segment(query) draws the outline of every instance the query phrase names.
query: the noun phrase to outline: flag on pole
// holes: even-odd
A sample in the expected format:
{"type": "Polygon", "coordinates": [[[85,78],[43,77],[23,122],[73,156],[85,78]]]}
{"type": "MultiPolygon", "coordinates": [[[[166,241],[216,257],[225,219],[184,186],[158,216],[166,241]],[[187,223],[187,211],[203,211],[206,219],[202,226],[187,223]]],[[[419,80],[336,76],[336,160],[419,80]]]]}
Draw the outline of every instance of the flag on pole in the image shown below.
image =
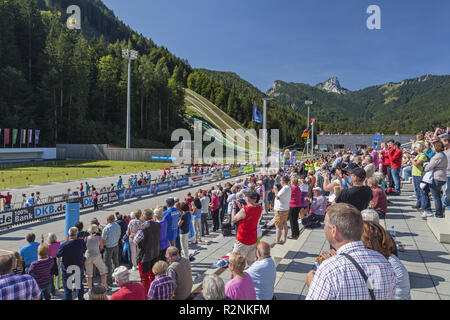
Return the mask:
{"type": "Polygon", "coordinates": [[[21,132],[20,141],[20,145],[22,145],[26,143],[26,129],[22,129],[20,130],[21,132]]]}
{"type": "Polygon", "coordinates": [[[255,102],[253,105],[252,120],[253,121],[258,123],[262,123],[262,120],[263,116],[261,112],[257,106],[255,102]]]}
{"type": "Polygon", "coordinates": [[[39,141],[40,130],[35,130],[35,145],[37,145],[39,141]]]}
{"type": "Polygon", "coordinates": [[[33,129],[28,129],[28,143],[32,143],[33,129]]]}
{"type": "Polygon", "coordinates": [[[4,145],[6,145],[10,143],[10,129],[5,129],[4,136],[4,145]]]}
{"type": "Polygon", "coordinates": [[[304,138],[309,138],[309,130],[307,129],[306,128],[303,132],[301,137],[304,138]]]}
{"type": "Polygon", "coordinates": [[[12,144],[13,147],[16,143],[18,133],[18,129],[13,129],[12,144]]]}

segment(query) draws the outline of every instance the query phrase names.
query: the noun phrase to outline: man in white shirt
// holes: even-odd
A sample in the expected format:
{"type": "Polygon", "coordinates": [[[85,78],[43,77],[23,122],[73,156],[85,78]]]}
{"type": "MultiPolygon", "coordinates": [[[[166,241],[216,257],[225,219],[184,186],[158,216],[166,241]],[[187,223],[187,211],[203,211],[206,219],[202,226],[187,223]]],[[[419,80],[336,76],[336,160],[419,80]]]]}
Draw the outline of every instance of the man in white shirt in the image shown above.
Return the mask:
{"type": "Polygon", "coordinates": [[[288,230],[287,222],[289,210],[289,205],[291,198],[291,189],[289,185],[289,177],[283,176],[280,182],[282,187],[280,191],[276,186],[274,187],[275,199],[274,208],[275,216],[276,238],[276,244],[283,244],[286,242],[288,230]],[[280,243],[281,236],[284,229],[284,241],[280,243]]]}

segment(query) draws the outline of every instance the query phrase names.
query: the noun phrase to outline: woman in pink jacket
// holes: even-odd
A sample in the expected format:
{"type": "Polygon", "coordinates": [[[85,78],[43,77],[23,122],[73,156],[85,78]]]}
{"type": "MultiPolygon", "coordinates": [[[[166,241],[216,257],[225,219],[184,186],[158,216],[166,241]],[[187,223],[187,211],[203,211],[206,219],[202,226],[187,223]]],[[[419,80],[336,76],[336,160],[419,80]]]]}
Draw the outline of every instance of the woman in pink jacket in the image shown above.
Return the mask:
{"type": "Polygon", "coordinates": [[[299,236],[299,227],[298,223],[299,213],[303,206],[304,208],[304,202],[303,195],[298,185],[298,179],[294,176],[291,180],[291,198],[289,206],[289,219],[291,227],[291,235],[288,239],[297,239],[299,236]]]}

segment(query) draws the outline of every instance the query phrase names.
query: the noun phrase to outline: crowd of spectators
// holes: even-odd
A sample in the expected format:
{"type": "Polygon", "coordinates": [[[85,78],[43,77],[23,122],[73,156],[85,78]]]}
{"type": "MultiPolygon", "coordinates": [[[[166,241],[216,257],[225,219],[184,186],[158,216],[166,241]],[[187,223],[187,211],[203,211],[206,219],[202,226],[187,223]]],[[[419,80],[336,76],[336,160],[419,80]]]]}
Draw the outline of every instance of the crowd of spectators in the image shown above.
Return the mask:
{"type": "Polygon", "coordinates": [[[74,290],[79,299],[84,299],[84,287],[67,287],[68,267],[78,266],[82,277],[86,276],[90,299],[107,299],[107,294],[114,286],[120,289],[109,297],[113,300],[184,300],[193,298],[192,264],[195,258],[189,249],[198,244],[207,244],[206,236],[211,232],[235,235],[234,247],[227,260],[230,278],[226,283],[218,276],[205,276],[201,298],[209,300],[267,300],[274,299],[276,268],[270,253],[272,246],[285,244],[288,237],[288,221],[291,231],[290,239],[297,239],[300,233],[299,225],[309,228],[316,228],[324,224],[324,231],[331,250],[320,253],[314,270],[307,274],[308,299],[411,299],[408,273],[397,256],[397,246],[393,237],[379,224],[389,213],[389,196],[399,196],[403,185],[411,175],[417,201],[414,208],[423,211],[424,219],[432,215],[429,194],[433,197],[435,204],[435,218],[442,218],[450,206],[449,187],[450,172],[449,161],[450,154],[449,135],[438,131],[432,133],[418,134],[410,149],[402,149],[396,141],[381,143],[381,151],[371,148],[321,157],[282,168],[275,173],[264,172],[236,179],[232,182],[187,194],[184,200],[168,197],[164,204],[153,209],[137,210],[126,216],[119,213],[107,216],[104,227],[94,218],[84,232],[82,222],[70,229],[66,241],[58,242],[54,234],[48,235],[47,241],[36,242],[34,233],[26,236],[28,244],[15,254],[0,257],[0,299],[50,299],[55,293],[55,275],[60,273],[63,279],[64,299],[72,300],[74,290]],[[276,234],[275,244],[262,241],[262,217],[272,212],[276,234]],[[130,271],[138,270],[141,281],[130,281],[130,271]],[[93,285],[93,278],[100,275],[102,284],[93,285]],[[412,173],[405,174],[409,164],[412,173]],[[432,149],[425,149],[428,141],[432,149]],[[62,258],[59,265],[56,258],[62,258]]]}

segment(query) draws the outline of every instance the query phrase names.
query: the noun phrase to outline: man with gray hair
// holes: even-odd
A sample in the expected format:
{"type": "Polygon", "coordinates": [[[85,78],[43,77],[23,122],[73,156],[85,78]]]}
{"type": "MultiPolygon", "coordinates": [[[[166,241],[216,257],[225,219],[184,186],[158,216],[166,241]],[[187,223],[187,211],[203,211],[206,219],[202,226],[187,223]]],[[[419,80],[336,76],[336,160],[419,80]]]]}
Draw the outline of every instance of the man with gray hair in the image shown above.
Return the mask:
{"type": "Polygon", "coordinates": [[[107,215],[107,226],[103,229],[102,234],[102,238],[104,242],[105,252],[104,261],[106,265],[108,270],[107,277],[107,282],[108,286],[113,286],[112,273],[115,268],[119,266],[119,243],[122,233],[121,228],[117,222],[115,222],[115,218],[114,214],[107,215]]]}
{"type": "Polygon", "coordinates": [[[362,211],[361,212],[361,213],[363,221],[368,222],[374,222],[379,224],[379,216],[378,212],[372,209],[366,209],[362,211]]]}
{"type": "Polygon", "coordinates": [[[254,285],[256,294],[256,300],[272,300],[274,295],[274,288],[276,277],[276,267],[274,262],[270,255],[270,245],[267,243],[262,241],[258,244],[256,253],[257,261],[252,264],[245,272],[250,275],[254,285]]]}
{"type": "Polygon", "coordinates": [[[212,275],[208,275],[203,279],[202,286],[202,294],[204,299],[207,300],[231,300],[230,298],[226,296],[225,291],[225,286],[224,282],[221,278],[214,274],[212,275]]]}
{"type": "Polygon", "coordinates": [[[323,253],[322,257],[329,256],[318,266],[317,271],[311,270],[307,275],[306,283],[309,289],[306,299],[311,300],[395,300],[396,278],[393,268],[386,258],[378,252],[366,248],[361,240],[364,228],[360,211],[352,205],[345,203],[339,203],[330,206],[327,211],[324,230],[326,238],[337,254],[333,255],[323,253]]]}
{"type": "Polygon", "coordinates": [[[64,290],[64,300],[72,300],[72,289],[68,289],[68,278],[72,275],[74,271],[67,273],[67,268],[75,266],[79,268],[79,272],[75,271],[75,277],[76,277],[74,286],[79,300],[84,300],[84,289],[82,281],[83,277],[83,272],[84,254],[87,249],[85,241],[82,239],[78,239],[78,229],[75,227],[71,227],[68,232],[68,240],[61,244],[56,254],[56,258],[62,258],[61,266],[64,290]]]}

